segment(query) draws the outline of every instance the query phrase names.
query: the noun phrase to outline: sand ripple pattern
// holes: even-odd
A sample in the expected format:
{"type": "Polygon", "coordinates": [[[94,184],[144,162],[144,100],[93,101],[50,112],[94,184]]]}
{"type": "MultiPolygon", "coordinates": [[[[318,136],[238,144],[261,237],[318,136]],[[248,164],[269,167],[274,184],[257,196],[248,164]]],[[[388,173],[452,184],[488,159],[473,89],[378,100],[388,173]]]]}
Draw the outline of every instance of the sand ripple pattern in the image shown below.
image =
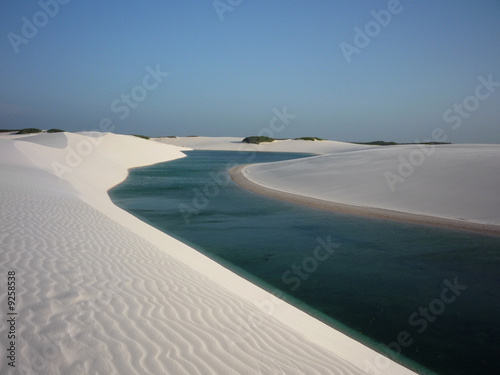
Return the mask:
{"type": "MultiPolygon", "coordinates": [[[[91,374],[303,374],[360,374],[364,372],[324,348],[309,341],[291,328],[261,311],[254,305],[231,292],[102,214],[72,194],[65,195],[25,184],[0,184],[0,246],[0,267],[3,280],[9,269],[17,273],[18,327],[17,347],[18,365],[12,374],[59,374],[70,375],[91,374]]],[[[0,307],[6,307],[6,296],[2,289],[0,307]]],[[[6,357],[1,355],[0,368],[6,369],[6,357]]],[[[0,337],[6,337],[6,327],[2,323],[0,337]]]]}

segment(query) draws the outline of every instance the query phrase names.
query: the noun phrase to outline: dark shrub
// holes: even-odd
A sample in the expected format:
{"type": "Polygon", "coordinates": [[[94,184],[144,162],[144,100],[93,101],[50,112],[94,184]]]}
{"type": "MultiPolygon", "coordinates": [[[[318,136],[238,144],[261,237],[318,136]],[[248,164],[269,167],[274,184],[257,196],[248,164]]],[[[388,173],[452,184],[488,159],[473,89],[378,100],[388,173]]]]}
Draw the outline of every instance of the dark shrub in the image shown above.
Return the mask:
{"type": "Polygon", "coordinates": [[[142,135],[131,134],[136,137],[137,137],[147,140],[151,139],[150,138],[150,137],[142,135]]]}
{"type": "Polygon", "coordinates": [[[33,128],[27,128],[19,130],[16,134],[28,134],[41,133],[42,131],[41,129],[33,128]]]}
{"type": "Polygon", "coordinates": [[[254,144],[259,144],[263,142],[273,142],[275,139],[269,137],[263,136],[249,136],[251,137],[247,137],[242,140],[243,143],[254,144]]]}
{"type": "Polygon", "coordinates": [[[295,140],[305,140],[309,141],[324,140],[324,139],[316,137],[302,137],[298,138],[295,138],[295,140]]]}

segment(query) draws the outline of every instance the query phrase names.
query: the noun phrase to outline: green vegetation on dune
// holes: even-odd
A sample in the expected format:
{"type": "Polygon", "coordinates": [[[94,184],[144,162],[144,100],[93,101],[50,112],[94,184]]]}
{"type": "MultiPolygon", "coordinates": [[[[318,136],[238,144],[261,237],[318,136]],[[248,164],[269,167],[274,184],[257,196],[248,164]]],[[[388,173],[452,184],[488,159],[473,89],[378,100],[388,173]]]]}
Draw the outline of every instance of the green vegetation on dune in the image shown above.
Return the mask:
{"type": "Polygon", "coordinates": [[[151,137],[147,136],[134,134],[130,134],[133,136],[141,138],[147,140],[151,139],[149,138],[151,137]]]}
{"type": "Polygon", "coordinates": [[[251,137],[247,137],[242,140],[243,143],[255,144],[259,144],[265,142],[272,142],[276,140],[273,138],[268,137],[264,136],[249,136],[251,137]]]}
{"type": "Polygon", "coordinates": [[[442,142],[430,142],[402,143],[382,141],[374,141],[370,142],[349,142],[354,144],[369,145],[385,146],[400,145],[405,145],[418,144],[433,145],[450,144],[452,143],[442,142]]]}
{"type": "Polygon", "coordinates": [[[386,146],[397,145],[399,144],[395,142],[379,141],[374,141],[370,142],[365,142],[367,143],[359,142],[352,142],[358,144],[371,145],[386,146]]]}
{"type": "MultiPolygon", "coordinates": [[[[276,140],[289,140],[289,138],[287,139],[277,139],[265,136],[250,136],[245,138],[241,141],[244,143],[255,144],[259,144],[265,142],[272,142],[276,140]]],[[[318,137],[301,137],[299,138],[294,138],[294,140],[317,141],[319,141],[326,140],[318,137]]]]}
{"type": "Polygon", "coordinates": [[[321,141],[326,140],[318,137],[301,137],[299,138],[295,138],[295,140],[299,140],[316,141],[321,141]]]}
{"type": "Polygon", "coordinates": [[[42,131],[41,129],[33,128],[27,128],[19,130],[16,134],[30,134],[41,133],[42,131]]]}
{"type": "MultiPolygon", "coordinates": [[[[14,134],[34,134],[44,132],[40,129],[36,128],[26,128],[22,129],[0,129],[0,133],[9,132],[17,132],[14,134]]],[[[48,130],[45,132],[50,133],[64,132],[66,131],[59,129],[53,128],[48,130]]]]}

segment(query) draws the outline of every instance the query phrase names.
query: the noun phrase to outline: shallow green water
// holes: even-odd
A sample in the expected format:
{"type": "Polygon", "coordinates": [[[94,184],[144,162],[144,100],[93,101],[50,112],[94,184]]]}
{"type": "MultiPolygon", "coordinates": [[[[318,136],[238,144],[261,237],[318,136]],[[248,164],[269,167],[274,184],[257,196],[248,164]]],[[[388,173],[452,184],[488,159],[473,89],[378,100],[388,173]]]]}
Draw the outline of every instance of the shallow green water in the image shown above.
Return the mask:
{"type": "MultiPolygon", "coordinates": [[[[500,260],[500,238],[491,237],[421,226],[362,218],[317,210],[271,199],[247,192],[229,181],[226,171],[229,165],[280,160],[305,156],[297,154],[192,151],[183,159],[132,170],[128,179],[109,193],[116,204],[167,233],[188,243],[204,253],[275,293],[279,290],[285,293],[285,299],[361,341],[372,346],[381,343],[401,351],[401,355],[391,354],[398,362],[407,357],[441,374],[500,374],[497,357],[500,352],[500,260]]],[[[370,364],[384,373],[382,363],[370,364]]]]}

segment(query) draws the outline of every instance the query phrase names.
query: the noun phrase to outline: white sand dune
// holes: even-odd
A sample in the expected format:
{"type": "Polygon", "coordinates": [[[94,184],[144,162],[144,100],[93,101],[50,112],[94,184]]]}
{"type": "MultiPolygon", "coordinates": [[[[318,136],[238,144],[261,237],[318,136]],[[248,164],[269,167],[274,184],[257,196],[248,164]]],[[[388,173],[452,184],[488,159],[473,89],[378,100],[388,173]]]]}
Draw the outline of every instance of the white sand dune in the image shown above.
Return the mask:
{"type": "MultiPolygon", "coordinates": [[[[184,156],[178,148],[132,137],[109,134],[77,134],[63,133],[21,137],[0,135],[0,260],[2,279],[0,305],[4,312],[7,306],[6,277],[8,271],[16,271],[16,369],[9,368],[6,355],[0,356],[1,374],[236,374],[409,374],[413,373],[287,304],[229,271],[182,243],[155,229],[113,205],[105,191],[126,178],[128,168],[175,159],[184,156]]],[[[1,324],[0,336],[5,344],[7,335],[7,325],[1,324]]]]}
{"type": "Polygon", "coordinates": [[[257,144],[250,144],[242,143],[243,137],[182,137],[170,138],[166,137],[154,138],[155,141],[172,145],[190,148],[197,150],[245,151],[268,152],[291,152],[304,153],[325,154],[330,153],[373,148],[373,146],[360,145],[349,143],[328,140],[320,141],[294,140],[279,140],[257,144]]]}
{"type": "MultiPolygon", "coordinates": [[[[264,188],[261,193],[281,192],[289,195],[290,200],[310,198],[319,207],[329,208],[331,201],[352,207],[351,214],[355,212],[406,220],[432,223],[462,229],[472,229],[490,233],[500,233],[500,145],[456,145],[426,146],[404,145],[405,146],[380,147],[336,153],[294,160],[247,166],[241,170],[241,177],[264,188]]],[[[342,206],[332,207],[333,210],[343,210],[342,206]]]]}

